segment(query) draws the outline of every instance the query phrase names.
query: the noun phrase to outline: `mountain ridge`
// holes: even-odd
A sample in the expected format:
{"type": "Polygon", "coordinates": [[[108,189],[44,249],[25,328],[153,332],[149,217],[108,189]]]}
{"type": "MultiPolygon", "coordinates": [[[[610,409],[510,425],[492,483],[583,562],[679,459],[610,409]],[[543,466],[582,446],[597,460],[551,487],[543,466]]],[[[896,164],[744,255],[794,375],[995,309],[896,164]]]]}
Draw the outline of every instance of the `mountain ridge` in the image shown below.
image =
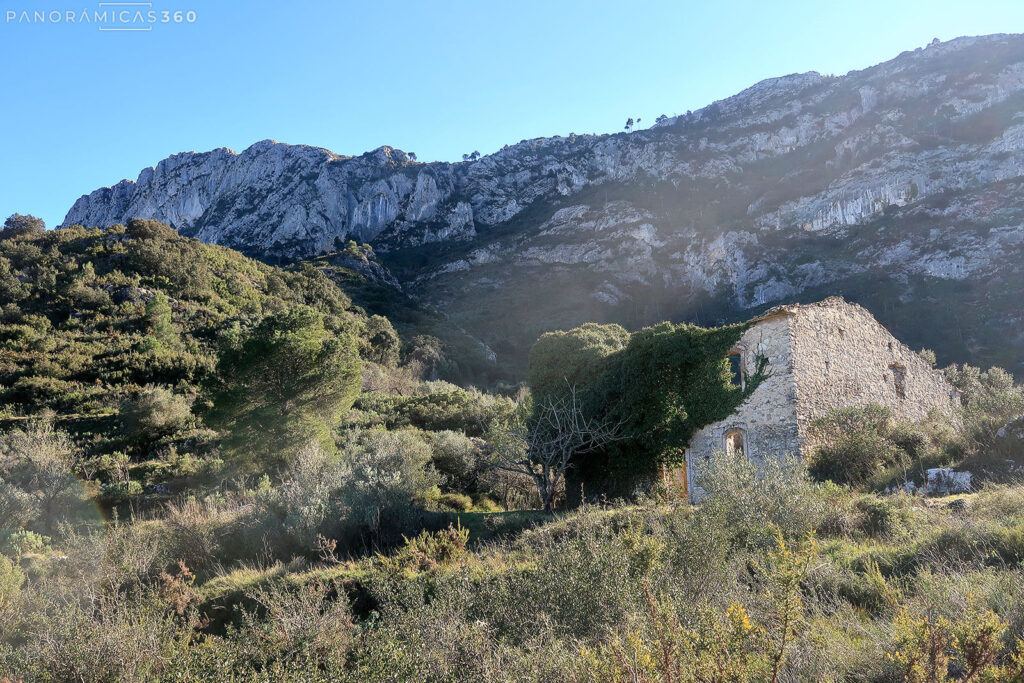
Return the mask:
{"type": "Polygon", "coordinates": [[[894,313],[883,323],[908,332],[913,344],[924,334],[909,307],[941,308],[936,292],[954,289],[949,305],[977,307],[941,355],[947,362],[972,356],[1018,364],[1024,341],[1011,335],[1024,318],[1020,303],[1000,297],[1024,286],[1015,270],[1024,237],[1024,212],[1018,199],[1024,168],[1024,37],[1001,34],[935,43],[840,77],[808,72],[763,80],[729,98],[629,133],[535,138],[470,161],[418,163],[401,150],[385,146],[352,158],[325,149],[261,141],[238,153],[223,149],[169,157],[138,177],[81,197],[63,222],[101,225],[137,216],[164,220],[184,234],[269,260],[300,259],[337,250],[348,239],[370,242],[412,296],[451,317],[490,345],[522,358],[529,335],[594,319],[641,325],[661,317],[719,322],[744,317],[774,303],[833,292],[894,313]],[[1003,353],[993,346],[1000,336],[1009,346],[1003,353]]]}

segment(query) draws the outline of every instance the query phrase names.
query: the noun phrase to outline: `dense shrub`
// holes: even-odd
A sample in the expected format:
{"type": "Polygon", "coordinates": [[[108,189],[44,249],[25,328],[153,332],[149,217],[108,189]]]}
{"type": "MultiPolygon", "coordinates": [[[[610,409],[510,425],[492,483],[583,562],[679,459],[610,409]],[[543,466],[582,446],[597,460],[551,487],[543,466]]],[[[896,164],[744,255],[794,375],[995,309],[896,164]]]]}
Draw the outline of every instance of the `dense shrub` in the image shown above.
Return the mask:
{"type": "Polygon", "coordinates": [[[28,680],[426,680],[685,680],[724,673],[743,680],[903,680],[918,662],[946,662],[932,672],[934,681],[959,680],[973,661],[990,681],[1015,681],[1022,663],[1013,646],[1024,628],[1024,587],[1013,551],[1019,491],[1005,488],[975,495],[959,513],[909,496],[890,499],[812,485],[784,462],[762,474],[739,459],[712,463],[703,480],[713,492],[699,507],[658,505],[586,507],[489,543],[474,542],[479,526],[412,532],[392,550],[322,555],[328,563],[310,565],[311,554],[284,562],[302,544],[280,545],[280,536],[346,515],[350,464],[376,452],[382,462],[398,453],[427,472],[431,449],[415,433],[406,432],[394,443],[383,433],[362,435],[339,460],[315,449],[295,454],[279,485],[265,481],[248,490],[180,504],[142,523],[113,524],[106,533],[54,537],[52,546],[15,562],[0,554],[0,673],[28,680]],[[864,520],[816,544],[805,533],[821,515],[814,498],[864,520]]]}
{"type": "Polygon", "coordinates": [[[732,537],[737,543],[761,546],[769,545],[776,530],[781,530],[786,538],[800,538],[816,528],[823,519],[828,492],[812,482],[808,474],[806,464],[797,456],[771,457],[760,463],[745,457],[716,452],[711,458],[697,463],[698,484],[706,497],[703,514],[717,515],[719,519],[727,520],[732,537]]]}
{"type": "Polygon", "coordinates": [[[446,483],[458,490],[466,490],[472,485],[486,467],[479,443],[457,431],[443,430],[425,434],[432,448],[432,462],[436,470],[446,478],[446,483]]]}
{"type": "Polygon", "coordinates": [[[439,389],[421,395],[409,396],[396,396],[380,394],[364,394],[357,399],[355,406],[361,418],[372,424],[378,424],[391,428],[410,426],[429,431],[459,431],[469,436],[482,436],[492,421],[510,415],[515,405],[510,399],[473,390],[465,391],[444,383],[425,383],[424,389],[433,389],[432,384],[443,384],[439,389]]]}
{"type": "Polygon", "coordinates": [[[361,354],[364,359],[388,367],[395,367],[398,363],[401,350],[401,341],[396,331],[388,319],[379,315],[373,315],[366,320],[361,338],[362,342],[361,354]]]}
{"type": "Polygon", "coordinates": [[[390,432],[373,431],[363,434],[357,443],[347,449],[343,459],[350,471],[341,489],[341,497],[350,511],[348,515],[349,534],[367,533],[372,541],[393,542],[409,527],[409,518],[414,515],[414,502],[425,497],[428,491],[438,483],[438,476],[430,465],[432,452],[429,445],[411,429],[390,432]]]}
{"type": "Polygon", "coordinates": [[[23,430],[14,430],[0,436],[0,476],[6,486],[0,487],[0,510],[9,518],[0,522],[5,526],[13,522],[22,527],[52,535],[61,523],[77,523],[93,519],[92,505],[78,481],[76,472],[82,455],[68,435],[54,430],[50,424],[36,423],[23,430]]]}
{"type": "Polygon", "coordinates": [[[889,408],[877,405],[834,409],[811,424],[811,433],[817,444],[810,458],[812,474],[819,479],[855,486],[885,483],[894,478],[906,480],[912,465],[920,478],[922,466],[927,462],[941,463],[945,455],[920,427],[897,421],[889,408]],[[933,454],[938,457],[929,458],[933,454]]]}
{"type": "Polygon", "coordinates": [[[191,402],[185,397],[175,393],[165,387],[151,386],[145,388],[136,396],[124,404],[121,411],[121,419],[128,440],[146,447],[161,438],[172,434],[186,427],[192,419],[191,402]]]}
{"type": "Polygon", "coordinates": [[[1001,439],[997,436],[1006,425],[1024,413],[1024,388],[1015,385],[1012,375],[1000,368],[995,367],[983,372],[979,368],[966,365],[953,365],[944,369],[945,376],[960,392],[963,405],[961,415],[965,454],[969,461],[968,468],[999,474],[1024,466],[1024,450],[1013,440],[1001,439]]]}

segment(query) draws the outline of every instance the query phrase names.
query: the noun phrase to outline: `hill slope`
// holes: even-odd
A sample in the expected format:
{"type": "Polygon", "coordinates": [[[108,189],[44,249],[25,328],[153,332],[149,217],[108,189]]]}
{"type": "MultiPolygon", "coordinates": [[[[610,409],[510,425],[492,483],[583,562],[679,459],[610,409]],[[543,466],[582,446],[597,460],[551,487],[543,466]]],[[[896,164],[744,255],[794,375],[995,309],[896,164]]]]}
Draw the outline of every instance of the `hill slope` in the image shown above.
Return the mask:
{"type": "Polygon", "coordinates": [[[363,334],[367,318],[320,270],[308,266],[288,271],[256,261],[231,250],[184,238],[167,226],[154,221],[138,220],[104,229],[76,227],[51,231],[0,235],[0,402],[7,414],[32,414],[47,410],[63,415],[92,416],[113,413],[124,399],[150,384],[173,387],[176,393],[194,397],[201,382],[213,371],[221,335],[244,332],[265,316],[293,304],[311,305],[323,314],[329,329],[363,334]]]}

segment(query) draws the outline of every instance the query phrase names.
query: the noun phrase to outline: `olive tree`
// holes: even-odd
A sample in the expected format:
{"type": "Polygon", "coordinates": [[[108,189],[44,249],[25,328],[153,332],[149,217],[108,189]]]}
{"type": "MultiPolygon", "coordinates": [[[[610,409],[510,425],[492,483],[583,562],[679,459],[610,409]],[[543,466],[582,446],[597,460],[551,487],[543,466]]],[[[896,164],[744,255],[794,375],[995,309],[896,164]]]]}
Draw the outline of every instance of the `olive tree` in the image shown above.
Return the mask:
{"type": "Polygon", "coordinates": [[[36,529],[51,536],[61,522],[78,522],[88,517],[90,507],[76,476],[76,470],[81,460],[81,452],[66,433],[54,430],[52,424],[44,422],[30,423],[25,429],[15,429],[0,436],[0,527],[36,529]]]}

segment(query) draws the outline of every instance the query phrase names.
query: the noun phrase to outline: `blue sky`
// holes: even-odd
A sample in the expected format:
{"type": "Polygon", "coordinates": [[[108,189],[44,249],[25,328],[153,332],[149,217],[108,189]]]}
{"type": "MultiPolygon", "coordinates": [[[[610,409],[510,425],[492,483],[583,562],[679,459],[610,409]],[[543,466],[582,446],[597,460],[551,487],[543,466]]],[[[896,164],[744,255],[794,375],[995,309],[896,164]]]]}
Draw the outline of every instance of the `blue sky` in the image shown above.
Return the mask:
{"type": "Polygon", "coordinates": [[[387,144],[418,153],[419,160],[456,160],[475,149],[485,154],[520,139],[556,134],[618,131],[630,115],[650,124],[656,116],[696,109],[768,77],[809,70],[837,74],[866,67],[927,43],[932,39],[1000,32],[1024,32],[1024,4],[1021,0],[839,3],[733,0],[729,2],[651,1],[455,1],[215,2],[207,0],[152,0],[153,11],[195,11],[194,23],[155,24],[150,31],[100,31],[96,25],[8,21],[9,12],[97,10],[95,1],[15,1],[0,5],[0,127],[4,132],[0,163],[0,219],[15,211],[36,214],[55,227],[78,196],[129,176],[175,152],[228,146],[238,151],[263,138],[322,146],[343,154],[357,154],[387,144]]]}

